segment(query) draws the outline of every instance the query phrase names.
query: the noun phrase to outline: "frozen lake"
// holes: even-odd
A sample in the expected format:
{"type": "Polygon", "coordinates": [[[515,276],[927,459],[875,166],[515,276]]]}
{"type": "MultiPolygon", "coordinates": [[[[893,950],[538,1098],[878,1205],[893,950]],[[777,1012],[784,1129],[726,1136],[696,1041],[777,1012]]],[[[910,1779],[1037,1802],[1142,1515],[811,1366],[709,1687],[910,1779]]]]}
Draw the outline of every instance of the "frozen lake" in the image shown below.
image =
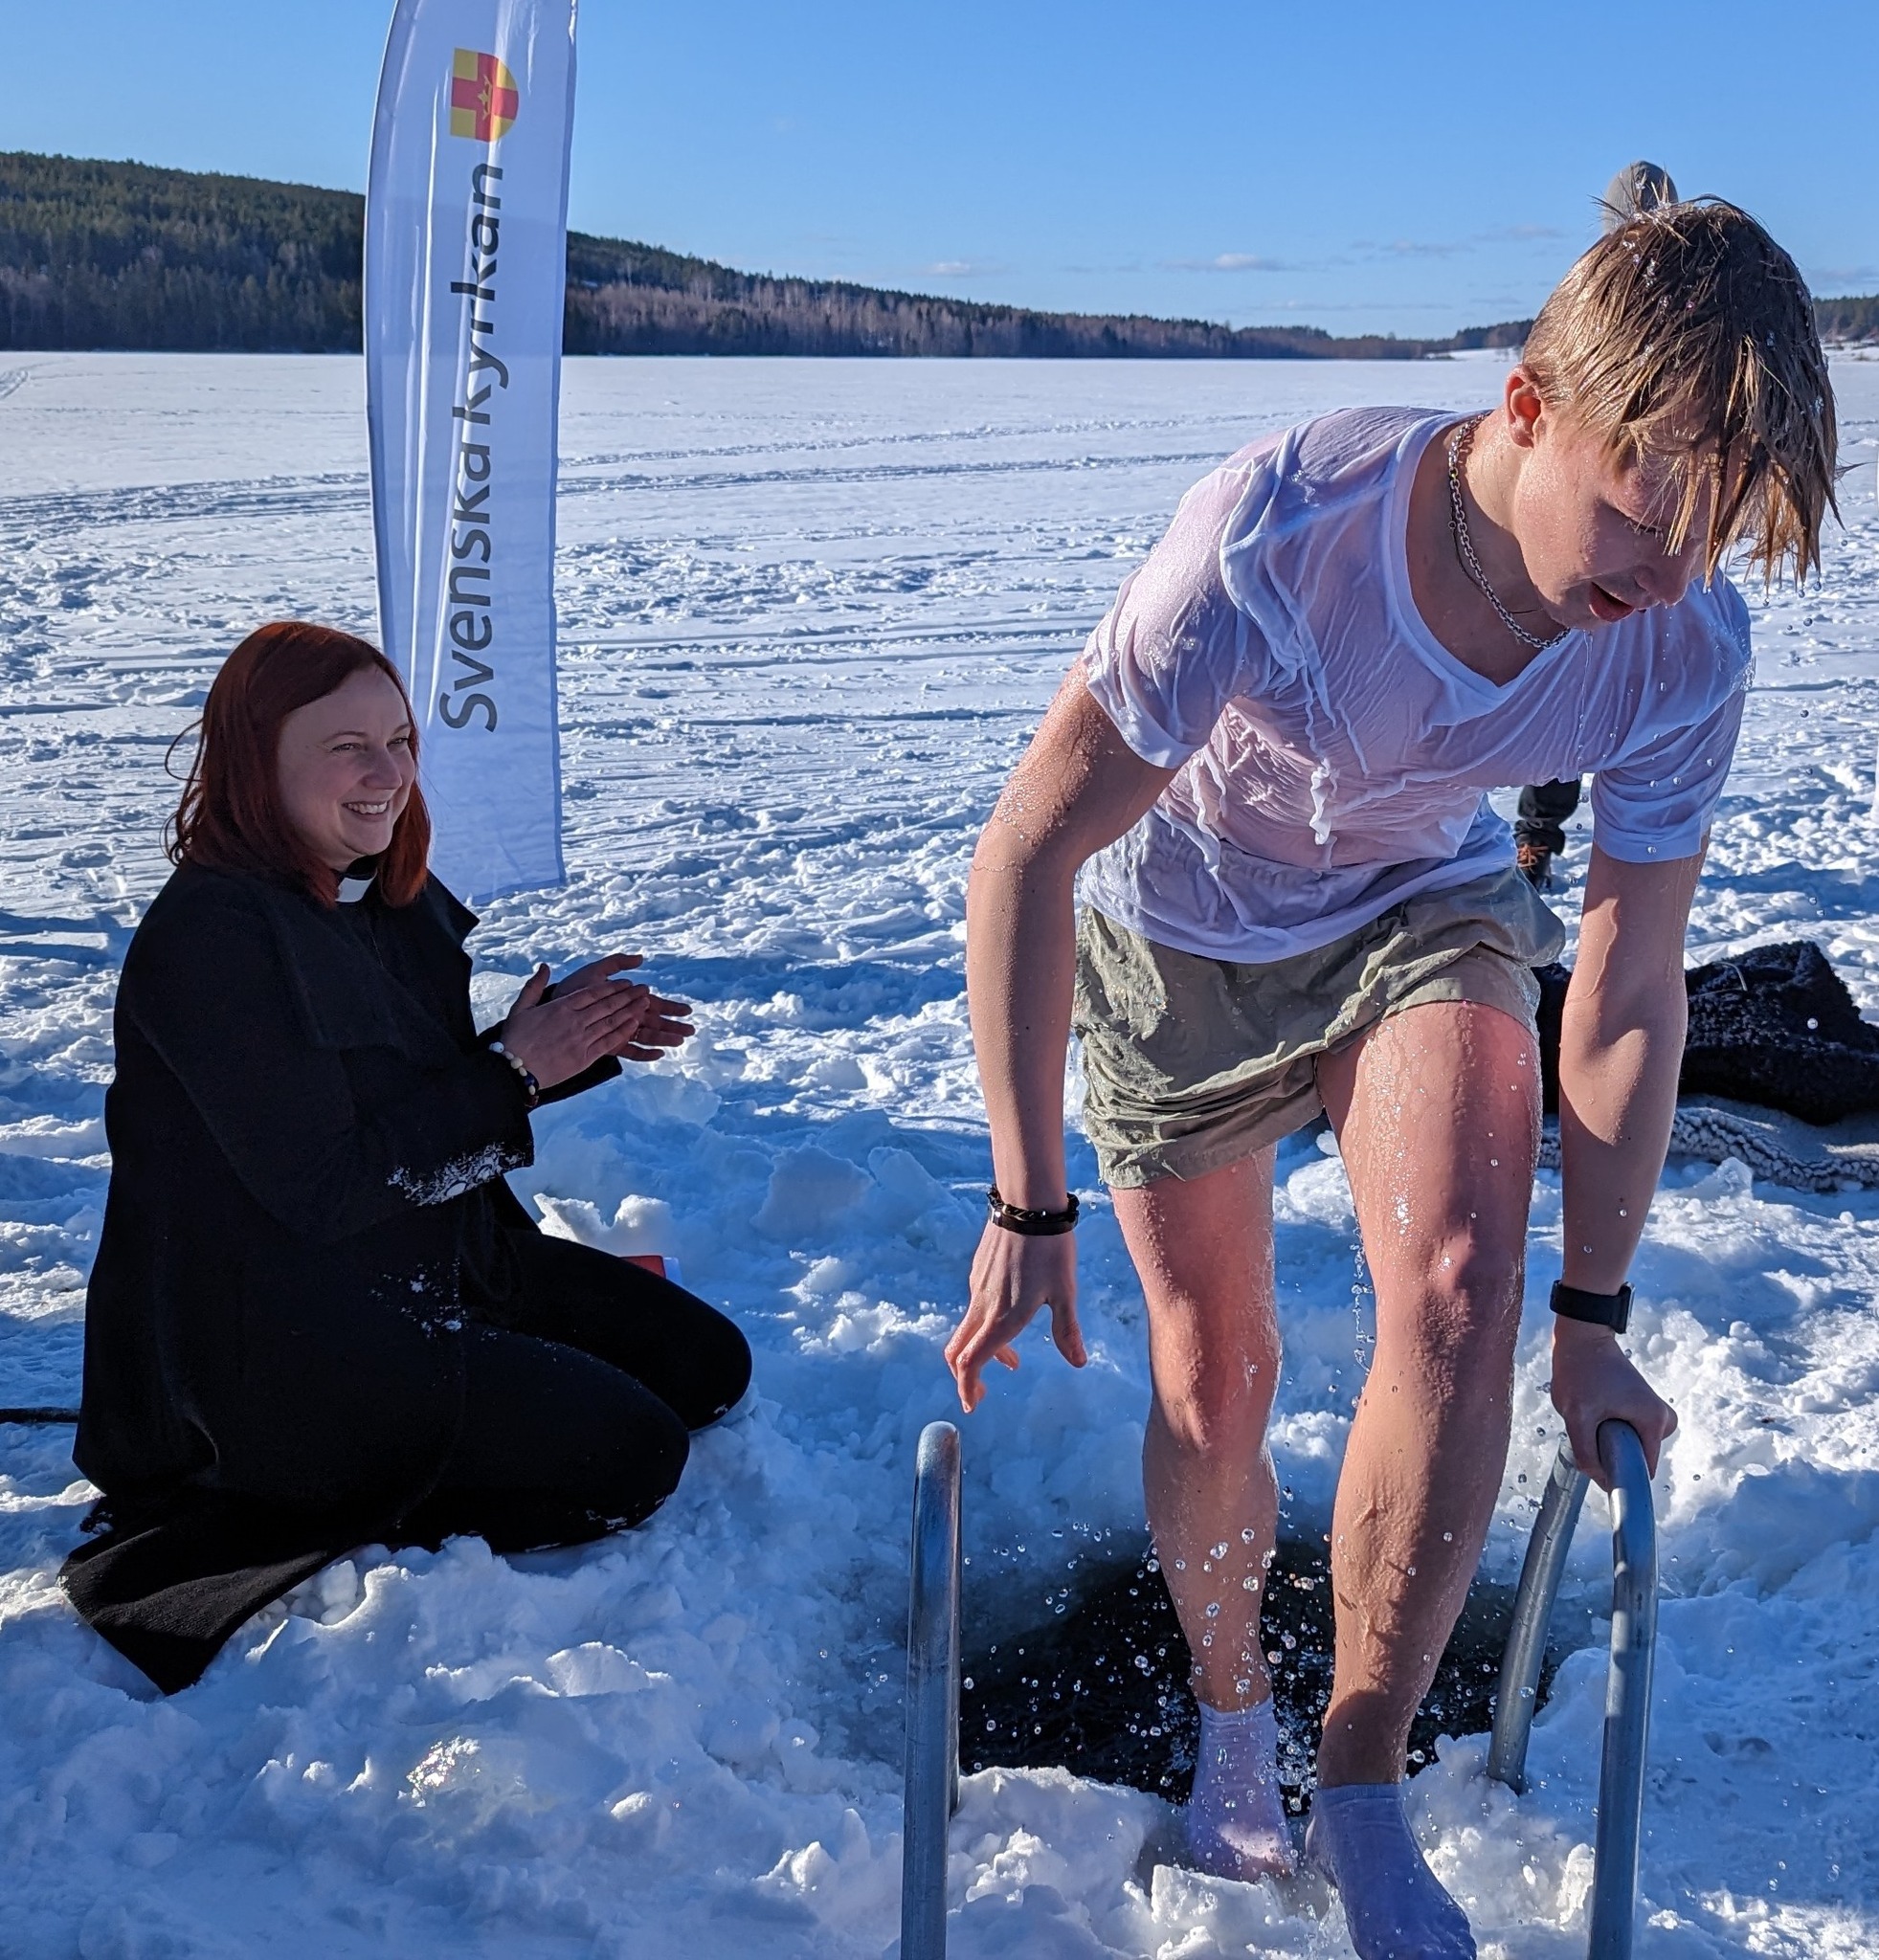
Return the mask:
{"type": "MultiPolygon", "coordinates": [[[[1491,359],[1430,365],[570,362],[565,382],[560,579],[570,885],[493,906],[474,944],[492,1012],[530,965],[627,944],[701,1011],[686,1058],[545,1114],[522,1193],[580,1237],[681,1253],[688,1281],[739,1315],[759,1354],[755,1404],[700,1442],[681,1494],[645,1528],[580,1552],[497,1564],[477,1545],[344,1563],[240,1635],[199,1687],[166,1704],[75,1621],[52,1581],[87,1503],[63,1430],[0,1430],[0,1955],[113,1960],[253,1954],[879,1960],[897,1932],[901,1638],[912,1439],[951,1399],[939,1357],[976,1235],[987,1161],[960,992],[963,879],[976,829],[1065,664],[1190,482],[1250,436],[1351,401],[1485,406],[1503,369],[1491,359]]],[[[164,877],[165,756],[235,640],[265,617],[299,614],[374,632],[360,364],[341,359],[13,355],[0,397],[0,1403],[76,1401],[82,1297],[107,1171],[101,1116],[115,975],[130,929],[164,877]]],[[[1673,1160],[1640,1257],[1634,1347],[1682,1412],[1658,1488],[1666,1590],[1644,1873],[1644,1955],[1867,1954],[1879,1945],[1879,1854],[1871,1764],[1879,1719],[1879,1192],[1818,1198],[1673,1160]]],[[[1879,708],[1879,362],[1836,364],[1848,478],[1818,589],[1752,601],[1759,672],[1692,924],[1691,961],[1776,938],[1816,937],[1879,1016],[1879,882],[1869,824],[1879,708]]],[[[953,1839],[954,1955],[1348,1954],[1341,1927],[1265,1888],[1201,1883],[1155,1860],[1166,1815],[1152,1799],[1048,1773],[971,1778],[953,1839]]],[[[1039,1335],[965,1431],[971,1598],[981,1628],[1034,1623],[1079,1570],[1140,1549],[1141,1309],[1083,1147],[1085,1372],[1060,1368],[1039,1335]]],[[[1467,1904],[1487,1954],[1554,1960],[1582,1949],[1604,1662],[1594,1648],[1569,1659],[1533,1738],[1533,1790],[1519,1801],[1481,1777],[1485,1737],[1446,1742],[1412,1803],[1437,1870],[1467,1904]]],[[[1282,1155],[1277,1217],[1288,1367],[1275,1438],[1293,1532],[1322,1529],[1363,1348],[1351,1203],[1337,1162],[1298,1145],[1282,1155]]],[[[1557,1434],[1545,1394],[1546,1288],[1558,1270],[1558,1181],[1539,1176],[1513,1450],[1488,1566],[1510,1576],[1557,1434]]],[[[1595,1497],[1574,1570],[1583,1598],[1609,1567],[1595,1497]]],[[[1559,907],[1571,919],[1587,839],[1577,834],[1559,907]]]]}

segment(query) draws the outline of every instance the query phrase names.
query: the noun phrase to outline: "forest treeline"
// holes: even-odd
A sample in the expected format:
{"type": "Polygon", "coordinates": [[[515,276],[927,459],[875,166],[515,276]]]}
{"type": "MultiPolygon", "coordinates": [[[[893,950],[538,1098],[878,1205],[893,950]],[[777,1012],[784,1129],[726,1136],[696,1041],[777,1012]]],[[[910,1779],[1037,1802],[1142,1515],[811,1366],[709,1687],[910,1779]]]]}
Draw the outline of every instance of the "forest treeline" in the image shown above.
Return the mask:
{"type": "MultiPolygon", "coordinates": [[[[1057,313],[872,288],[844,282],[749,275],[704,260],[640,245],[570,234],[563,347],[570,354],[725,354],[1046,358],[1415,359],[1453,345],[1376,336],[1339,338],[1314,327],[1234,327],[1203,321],[1057,313]]],[[[1485,338],[1502,329],[1482,329],[1477,345],[1518,344],[1525,323],[1507,344],[1485,338]]]]}
{"type": "MultiPolygon", "coordinates": [[[[360,347],[364,201],[356,193],[130,164],[0,153],[0,348],[355,351],[360,347]]],[[[859,284],[748,275],[699,257],[570,233],[564,342],[568,353],[1264,358],[1416,358],[1434,344],[1376,337],[1338,339],[1311,327],[1232,329],[1215,323],[1052,313],[873,289],[859,284]]]]}
{"type": "MultiPolygon", "coordinates": [[[[0,153],[0,350],[357,351],[360,346],[364,199],[351,192],[131,164],[0,153]]],[[[1334,336],[1311,326],[1231,327],[1213,322],[1058,313],[877,289],[844,282],[753,275],[646,245],[570,234],[564,339],[568,353],[1236,359],[1412,359],[1467,348],[1520,345],[1530,322],[1502,323],[1438,340],[1334,336]]],[[[1879,298],[1818,301],[1823,333],[1841,342],[1879,339],[1879,298]]]]}
{"type": "Polygon", "coordinates": [[[1818,300],[1814,303],[1817,323],[1823,341],[1830,345],[1847,345],[1879,343],[1879,295],[1818,300]]]}

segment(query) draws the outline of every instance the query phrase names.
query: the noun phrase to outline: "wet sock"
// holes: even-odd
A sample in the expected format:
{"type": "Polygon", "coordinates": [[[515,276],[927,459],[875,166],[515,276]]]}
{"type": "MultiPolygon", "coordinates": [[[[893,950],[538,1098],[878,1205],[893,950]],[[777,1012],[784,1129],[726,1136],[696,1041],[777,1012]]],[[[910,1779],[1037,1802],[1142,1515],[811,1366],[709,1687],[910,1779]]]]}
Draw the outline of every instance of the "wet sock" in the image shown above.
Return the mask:
{"type": "Polygon", "coordinates": [[[1252,1707],[1227,1712],[1200,1704],[1200,1735],[1193,1791],[1185,1815],[1189,1861],[1198,1870],[1215,1877],[1247,1881],[1294,1870],[1295,1856],[1278,1779],[1276,1713],[1272,1699],[1252,1707]]]}
{"type": "Polygon", "coordinates": [[[1352,1943],[1360,1960],[1475,1960],[1476,1949],[1465,1912],[1430,1871],[1409,1829],[1403,1811],[1400,1784],[1374,1784],[1320,1789],[1313,1797],[1305,1858],[1335,1885],[1343,1905],[1352,1943]]]}

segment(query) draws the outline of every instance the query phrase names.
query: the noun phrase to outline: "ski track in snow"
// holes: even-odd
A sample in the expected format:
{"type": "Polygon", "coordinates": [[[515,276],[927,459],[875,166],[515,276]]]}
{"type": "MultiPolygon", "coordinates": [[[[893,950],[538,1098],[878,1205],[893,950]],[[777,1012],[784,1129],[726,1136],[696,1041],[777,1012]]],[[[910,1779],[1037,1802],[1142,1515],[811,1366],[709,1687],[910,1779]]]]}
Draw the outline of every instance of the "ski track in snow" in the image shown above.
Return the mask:
{"type": "MultiPolygon", "coordinates": [[[[701,1011],[692,1049],[538,1119],[539,1163],[512,1181],[561,1231],[618,1249],[677,1251],[689,1282],[740,1316],[759,1356],[754,1401],[699,1442],[681,1493],[648,1526],[578,1552],[500,1561],[466,1540],[435,1556],[362,1551],[243,1630],[197,1689],[165,1703],[77,1623],[53,1582],[87,1502],[63,1430],[0,1430],[0,1953],[40,1960],[246,1955],[882,1956],[896,1936],[906,1520],[914,1437],[951,1400],[939,1355],[975,1238],[987,1159],[960,992],[963,879],[976,829],[1066,662],[1191,480],[1250,436],[1351,400],[1483,405],[1501,372],[1491,360],[1417,366],[571,361],[566,373],[559,584],[570,884],[492,906],[474,945],[490,1018],[530,966],[627,947],[701,1011]]],[[[131,927],[161,880],[166,753],[240,634],[285,613],[374,631],[360,365],[345,359],[41,356],[0,377],[0,1402],[77,1400],[83,1289],[108,1172],[101,1121],[115,977],[131,927]]],[[[1666,1590],[1642,1887],[1642,1955],[1864,1954],[1879,1944],[1879,1837],[1872,1825],[1879,1640],[1879,1193],[1815,1198],[1673,1161],[1640,1254],[1634,1346],[1683,1414],[1658,1486],[1666,1590]]],[[[1836,362],[1850,476],[1818,588],[1753,603],[1758,677],[1692,926],[1692,960],[1797,933],[1821,939],[1868,1013],[1879,1013],[1879,884],[1868,823],[1879,708],[1879,362],[1836,362]]],[[[1147,1386],[1138,1299],[1086,1147],[1077,1144],[1089,1369],[1062,1368],[1038,1332],[966,1429],[968,1614],[982,1635],[1058,1611],[1081,1569],[1134,1556],[1143,1535],[1136,1458],[1147,1386]]],[[[1348,1954],[1340,1917],[1276,1889],[1203,1882],[1158,1861],[1169,1815],[1154,1800],[1054,1773],[972,1777],[951,1839],[955,1956],[1348,1954]]],[[[1437,1870],[1468,1904],[1486,1954],[1549,1960],[1582,1951],[1603,1675],[1598,1599],[1610,1564],[1595,1494],[1569,1582],[1584,1637],[1536,1726],[1526,1798],[1484,1781],[1485,1737],[1455,1739],[1412,1785],[1412,1811],[1437,1870]]],[[[1367,1339],[1350,1198],[1337,1162],[1298,1142],[1282,1152],[1277,1214],[1287,1365],[1275,1437],[1293,1530],[1322,1529],[1367,1339]]],[[[1558,1182],[1539,1176],[1512,1455],[1487,1567],[1511,1577],[1558,1431],[1545,1399],[1546,1287],[1558,1269],[1558,1182]]]]}

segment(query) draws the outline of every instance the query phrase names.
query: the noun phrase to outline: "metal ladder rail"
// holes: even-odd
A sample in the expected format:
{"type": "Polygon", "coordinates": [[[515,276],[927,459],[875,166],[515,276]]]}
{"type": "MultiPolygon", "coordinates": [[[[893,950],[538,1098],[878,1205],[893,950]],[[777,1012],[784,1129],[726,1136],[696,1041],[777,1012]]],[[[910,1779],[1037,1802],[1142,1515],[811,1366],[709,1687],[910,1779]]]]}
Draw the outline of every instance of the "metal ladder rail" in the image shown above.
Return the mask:
{"type": "Polygon", "coordinates": [[[923,1430],[918,1446],[913,1504],[908,1639],[901,1960],[945,1960],[948,1833],[958,1800],[958,1748],[960,1690],[961,1480],[959,1433],[951,1423],[934,1422],[923,1430]]]}
{"type": "MultiPolygon", "coordinates": [[[[1600,1425],[1597,1446],[1612,1492],[1614,1575],[1609,1668],[1596,1837],[1589,1960],[1628,1960],[1632,1952],[1657,1609],[1656,1536],[1649,1473],[1640,1439],[1630,1424],[1615,1420],[1600,1425]]],[[[1554,1468],[1522,1569],[1501,1676],[1487,1773],[1519,1793],[1525,1789],[1525,1765],[1549,1623],[1589,1481],[1574,1464],[1569,1446],[1563,1446],[1554,1468]]]]}

